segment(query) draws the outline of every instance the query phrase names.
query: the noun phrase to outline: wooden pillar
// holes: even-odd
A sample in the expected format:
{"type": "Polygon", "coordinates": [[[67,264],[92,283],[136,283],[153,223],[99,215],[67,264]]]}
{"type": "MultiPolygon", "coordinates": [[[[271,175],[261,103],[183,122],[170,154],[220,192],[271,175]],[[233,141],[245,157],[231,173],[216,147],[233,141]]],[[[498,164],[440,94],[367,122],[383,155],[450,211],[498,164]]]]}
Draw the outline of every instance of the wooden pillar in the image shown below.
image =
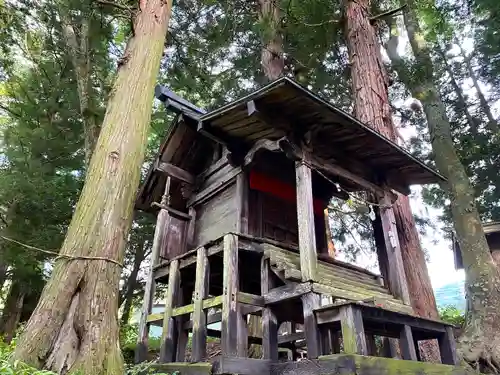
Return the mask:
{"type": "Polygon", "coordinates": [[[404,325],[401,331],[400,336],[400,347],[401,351],[402,359],[407,360],[418,361],[417,351],[416,353],[417,348],[415,347],[415,343],[412,332],[411,327],[407,325],[404,325]]]}
{"type": "Polygon", "coordinates": [[[179,297],[180,274],[179,269],[179,260],[175,259],[170,263],[169,272],[168,284],[165,302],[165,307],[163,319],[162,333],[160,351],[160,363],[171,362],[175,361],[177,341],[177,326],[172,316],[172,311],[179,297]]]}
{"type": "MultiPolygon", "coordinates": [[[[273,312],[271,306],[267,306],[263,308],[262,315],[262,339],[263,359],[267,359],[277,361],[278,359],[278,324],[276,315],[273,312]]],[[[272,282],[270,264],[270,260],[263,257],[261,263],[261,294],[264,295],[268,293],[274,286],[272,282]]]]}
{"type": "Polygon", "coordinates": [[[341,315],[341,326],[343,341],[344,352],[347,354],[354,354],[367,355],[368,353],[361,311],[353,305],[346,305],[341,307],[340,311],[341,315]]]}
{"type": "Polygon", "coordinates": [[[203,310],[203,299],[207,298],[209,287],[209,264],[206,249],[204,247],[197,249],[197,256],[196,273],[194,297],[193,327],[192,340],[192,362],[197,362],[202,361],[206,358],[207,332],[207,312],[203,310]]]}
{"type": "Polygon", "coordinates": [[[236,178],[236,201],[238,216],[238,221],[236,231],[239,233],[248,234],[249,216],[249,191],[248,180],[246,172],[242,171],[236,178]]]}
{"type": "Polygon", "coordinates": [[[375,336],[372,334],[365,334],[367,346],[367,351],[368,355],[373,356],[377,356],[377,350],[375,336]]]}
{"type": "MultiPolygon", "coordinates": [[[[157,218],[153,242],[151,258],[151,266],[146,281],[143,303],[141,313],[137,346],[135,354],[135,362],[138,363],[145,361],[147,359],[148,349],[149,325],[147,322],[148,315],[151,314],[154,301],[155,286],[154,273],[154,266],[157,265],[163,244],[162,241],[163,234],[167,229],[170,217],[168,211],[164,209],[160,209],[157,218]]],[[[166,204],[170,191],[171,178],[167,176],[164,193],[161,200],[161,204],[166,204]]]]}
{"type": "Polygon", "coordinates": [[[298,231],[299,239],[300,264],[301,268],[302,281],[313,281],[315,276],[317,267],[317,254],[315,233],[313,204],[312,183],[312,175],[311,170],[308,166],[301,162],[296,162],[296,182],[297,204],[298,231]]]}
{"type": "Polygon", "coordinates": [[[304,322],[304,329],[306,341],[308,359],[313,359],[318,358],[321,354],[321,339],[319,329],[317,322],[316,317],[313,310],[320,307],[320,295],[312,292],[306,294],[301,297],[302,301],[303,308],[304,322]]]}
{"type": "Polygon", "coordinates": [[[388,263],[388,267],[387,271],[388,275],[388,282],[391,293],[397,298],[401,299],[406,305],[411,305],[410,297],[403,262],[394,213],[389,195],[385,194],[380,200],[382,207],[380,207],[380,213],[383,232],[388,263]]]}
{"type": "Polygon", "coordinates": [[[446,326],[446,332],[438,339],[440,350],[441,356],[441,360],[443,364],[452,365],[458,365],[459,362],[456,351],[456,344],[452,326],[446,326]]]}
{"type": "Polygon", "coordinates": [[[223,296],[221,334],[221,338],[222,354],[229,356],[247,356],[247,352],[243,352],[244,345],[239,340],[243,341],[245,339],[240,320],[243,319],[237,297],[239,286],[238,248],[238,239],[236,235],[232,234],[228,234],[224,236],[223,245],[223,296]]]}
{"type": "MultiPolygon", "coordinates": [[[[175,331],[176,341],[175,362],[184,362],[185,360],[186,350],[189,339],[189,330],[185,328],[186,323],[190,320],[190,314],[184,314],[179,316],[174,317],[175,331]]],[[[178,288],[179,297],[176,306],[182,306],[189,305],[191,302],[193,294],[193,288],[189,288],[185,286],[178,288]]]]}

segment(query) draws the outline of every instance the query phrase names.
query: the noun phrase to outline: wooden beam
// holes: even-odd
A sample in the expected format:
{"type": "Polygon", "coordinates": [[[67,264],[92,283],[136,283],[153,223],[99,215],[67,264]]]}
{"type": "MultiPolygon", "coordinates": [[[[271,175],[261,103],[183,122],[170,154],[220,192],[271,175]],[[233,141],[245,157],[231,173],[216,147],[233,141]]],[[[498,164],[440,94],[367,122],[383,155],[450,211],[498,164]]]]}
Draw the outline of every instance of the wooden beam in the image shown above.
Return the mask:
{"type": "Polygon", "coordinates": [[[302,281],[313,281],[315,278],[318,264],[317,257],[314,218],[311,169],[302,162],[296,162],[296,169],[297,212],[298,224],[299,247],[302,281]]]}
{"type": "Polygon", "coordinates": [[[459,363],[458,356],[457,356],[455,339],[452,327],[448,326],[445,333],[439,337],[438,341],[440,349],[441,356],[441,360],[443,364],[452,365],[458,365],[459,363]]]}
{"type": "Polygon", "coordinates": [[[273,288],[267,293],[263,295],[265,304],[268,305],[277,303],[286,300],[297,298],[312,291],[312,287],[310,283],[290,283],[281,287],[273,288]]]}
{"type": "Polygon", "coordinates": [[[180,276],[179,267],[179,260],[175,260],[170,263],[170,266],[168,284],[165,302],[165,309],[163,315],[163,322],[161,342],[160,353],[160,362],[162,363],[175,361],[176,347],[176,329],[172,314],[173,308],[179,297],[180,276]]]}
{"type": "Polygon", "coordinates": [[[410,305],[410,297],[403,262],[396,224],[391,198],[388,194],[384,194],[379,201],[382,206],[380,208],[380,213],[382,228],[384,235],[385,246],[389,268],[387,269],[388,275],[388,282],[391,293],[397,298],[401,299],[405,304],[410,305]]]}
{"type": "Polygon", "coordinates": [[[213,364],[213,369],[212,374],[217,375],[228,374],[251,375],[266,374],[270,374],[270,361],[261,359],[243,358],[232,357],[224,355],[222,355],[215,360],[213,364]]]}
{"type": "Polygon", "coordinates": [[[163,162],[157,161],[155,166],[155,170],[165,174],[177,180],[190,184],[194,184],[195,180],[194,176],[192,174],[185,170],[170,163],[163,162]]]}
{"type": "Polygon", "coordinates": [[[412,332],[411,327],[407,325],[403,325],[400,336],[400,344],[402,359],[408,360],[418,361],[417,354],[412,332]]]}
{"type": "MultiPolygon", "coordinates": [[[[274,361],[278,361],[278,327],[277,318],[273,311],[271,306],[267,305],[263,310],[262,315],[262,330],[263,336],[262,340],[263,354],[263,359],[268,359],[274,361]]],[[[270,267],[270,260],[264,257],[263,256],[261,263],[261,294],[264,296],[269,294],[269,290],[273,288],[273,280],[270,267]]]]}
{"type": "Polygon", "coordinates": [[[195,282],[194,299],[193,325],[192,342],[192,362],[199,362],[206,359],[207,331],[207,311],[204,311],[203,306],[203,300],[208,296],[209,284],[209,265],[206,248],[202,247],[197,250],[196,278],[195,282]]]}
{"type": "MultiPolygon", "coordinates": [[[[145,361],[147,359],[149,330],[149,324],[147,320],[148,316],[151,312],[152,308],[155,289],[154,268],[158,262],[162,247],[162,240],[163,234],[169,222],[169,215],[167,211],[161,209],[158,214],[153,241],[151,260],[151,264],[145,287],[144,296],[139,326],[138,340],[135,355],[135,362],[138,363],[145,361]]],[[[164,191],[162,198],[162,202],[166,201],[170,193],[171,179],[167,178],[164,191]]]]}
{"type": "Polygon", "coordinates": [[[348,354],[354,354],[367,355],[368,353],[362,317],[360,309],[353,305],[345,305],[340,308],[341,316],[341,325],[344,347],[344,352],[348,354]]]}
{"type": "Polygon", "coordinates": [[[277,152],[281,151],[281,150],[277,141],[273,141],[268,139],[261,139],[256,141],[252,147],[245,156],[243,164],[245,167],[253,163],[255,156],[258,152],[266,150],[272,152],[277,152]]]}
{"type": "Polygon", "coordinates": [[[193,218],[190,215],[183,212],[175,209],[167,205],[155,202],[154,203],[153,201],[152,206],[160,207],[159,208],[166,211],[173,216],[179,219],[187,221],[189,221],[193,218]]]}
{"type": "Polygon", "coordinates": [[[264,298],[261,296],[256,295],[248,293],[240,292],[239,290],[237,297],[239,303],[256,306],[263,307],[264,305],[264,298]]]}
{"type": "Polygon", "coordinates": [[[303,150],[285,138],[283,138],[278,141],[281,148],[286,155],[296,161],[300,161],[302,160],[309,164],[316,169],[320,170],[329,174],[337,176],[347,180],[365,190],[379,195],[388,193],[394,203],[398,197],[388,189],[385,189],[370,181],[356,174],[349,171],[341,166],[322,159],[303,150]]]}
{"type": "Polygon", "coordinates": [[[238,249],[238,238],[233,234],[228,234],[224,236],[223,277],[223,296],[221,334],[221,338],[222,354],[230,356],[238,356],[238,321],[241,317],[239,305],[237,299],[237,295],[239,287],[238,249]]]}
{"type": "Polygon", "coordinates": [[[313,359],[318,358],[321,354],[321,341],[319,328],[314,311],[314,309],[320,307],[320,295],[313,292],[311,292],[301,297],[302,301],[303,308],[304,322],[304,330],[306,339],[307,351],[308,359],[313,359]]]}

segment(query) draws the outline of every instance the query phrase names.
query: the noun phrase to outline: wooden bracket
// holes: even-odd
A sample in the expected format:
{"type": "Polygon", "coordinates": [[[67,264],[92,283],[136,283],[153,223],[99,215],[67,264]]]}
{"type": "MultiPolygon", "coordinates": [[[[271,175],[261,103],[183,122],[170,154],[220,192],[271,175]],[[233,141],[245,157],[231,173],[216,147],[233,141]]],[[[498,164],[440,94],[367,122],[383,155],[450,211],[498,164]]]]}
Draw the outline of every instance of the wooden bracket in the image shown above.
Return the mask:
{"type": "Polygon", "coordinates": [[[189,221],[192,219],[192,216],[190,215],[175,209],[169,206],[161,204],[162,203],[153,202],[151,206],[153,206],[158,207],[167,211],[168,211],[171,216],[184,220],[189,221]]]}
{"type": "Polygon", "coordinates": [[[195,180],[194,176],[190,173],[170,163],[162,162],[160,160],[156,160],[155,165],[155,170],[165,174],[175,179],[189,184],[193,184],[195,180]]]}

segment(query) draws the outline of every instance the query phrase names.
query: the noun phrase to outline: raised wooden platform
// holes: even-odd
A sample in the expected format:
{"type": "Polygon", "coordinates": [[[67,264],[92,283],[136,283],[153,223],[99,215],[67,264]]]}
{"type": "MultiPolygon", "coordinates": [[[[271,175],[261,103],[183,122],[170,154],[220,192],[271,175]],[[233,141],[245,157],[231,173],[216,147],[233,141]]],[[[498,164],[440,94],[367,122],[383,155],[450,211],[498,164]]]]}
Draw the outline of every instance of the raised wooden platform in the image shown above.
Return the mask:
{"type": "Polygon", "coordinates": [[[176,373],[180,375],[217,375],[228,374],[251,375],[381,375],[472,375],[477,373],[463,367],[421,362],[356,355],[338,354],[334,355],[322,356],[315,360],[305,360],[293,362],[276,362],[265,360],[218,356],[210,362],[156,364],[151,367],[155,372],[170,373],[176,373]]]}
{"type": "MultiPolygon", "coordinates": [[[[418,361],[417,340],[438,339],[444,364],[456,364],[452,331],[445,323],[414,317],[410,307],[391,294],[381,277],[361,268],[333,260],[325,261],[319,260],[306,281],[301,271],[301,256],[289,246],[280,246],[279,242],[229,232],[222,238],[160,264],[153,272],[155,282],[166,282],[165,310],[160,313],[145,315],[146,330],[141,330],[136,361],[142,361],[147,344],[147,331],[151,325],[162,326],[162,344],[159,361],[174,366],[185,362],[188,337],[192,335],[191,363],[201,363],[207,359],[207,337],[221,338],[221,360],[210,370],[221,373],[231,373],[231,366],[262,366],[264,362],[247,358],[249,344],[262,345],[263,357],[268,365],[279,360],[281,349],[287,349],[290,361],[297,359],[300,352],[306,353],[308,359],[317,359],[323,355],[343,353],[367,355],[378,354],[373,350],[368,350],[370,339],[372,348],[376,336],[399,339],[403,358],[418,361]],[[247,324],[250,315],[261,317],[263,334],[249,334],[247,324]],[[216,322],[222,323],[220,331],[207,326],[216,322]],[[287,329],[279,335],[280,327],[287,329]]],[[[206,371],[204,366],[195,370],[206,371]]]]}

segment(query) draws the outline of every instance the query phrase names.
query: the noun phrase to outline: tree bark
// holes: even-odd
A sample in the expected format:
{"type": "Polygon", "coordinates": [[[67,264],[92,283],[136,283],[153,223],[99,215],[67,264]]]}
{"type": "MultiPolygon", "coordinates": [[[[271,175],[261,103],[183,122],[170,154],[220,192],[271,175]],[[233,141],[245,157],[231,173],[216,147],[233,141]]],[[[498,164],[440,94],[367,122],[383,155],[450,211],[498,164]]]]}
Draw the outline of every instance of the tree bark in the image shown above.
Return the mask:
{"type": "Polygon", "coordinates": [[[472,81],[478,97],[481,109],[488,121],[487,125],[488,129],[494,133],[498,132],[498,124],[491,111],[490,106],[483,93],[480,87],[478,79],[476,74],[472,66],[471,59],[472,61],[472,56],[467,56],[466,52],[460,47],[461,53],[463,58],[469,75],[472,81]]]}
{"type": "MultiPolygon", "coordinates": [[[[438,89],[434,82],[434,71],[429,49],[424,40],[415,11],[416,7],[414,0],[402,0],[407,6],[404,17],[406,28],[415,59],[413,79],[401,69],[400,77],[410,90],[413,96],[419,99],[422,103],[428,124],[437,167],[448,180],[443,186],[450,194],[452,216],[457,237],[460,245],[466,276],[467,311],[465,328],[459,340],[458,351],[461,357],[483,371],[487,369],[497,372],[500,367],[500,298],[500,274],[489,249],[475,203],[473,190],[453,144],[450,124],[446,114],[446,108],[439,95],[438,89]]],[[[390,56],[395,68],[403,67],[398,56],[390,56]]]]}
{"type": "Polygon", "coordinates": [[[452,69],[449,64],[445,53],[439,48],[438,52],[443,62],[444,67],[450,78],[450,82],[457,96],[457,100],[459,104],[460,109],[462,113],[466,118],[469,125],[469,129],[474,137],[478,137],[478,130],[476,122],[472,116],[469,111],[469,107],[463,94],[463,91],[456,80],[452,69]]]}
{"type": "Polygon", "coordinates": [[[4,306],[0,323],[0,337],[3,337],[4,342],[10,343],[14,336],[20,320],[25,294],[22,287],[22,283],[16,280],[11,284],[4,306]]]}
{"type": "MultiPolygon", "coordinates": [[[[7,273],[8,267],[6,263],[0,258],[0,292],[1,292],[5,283],[7,279],[7,273]]],[[[0,256],[1,258],[1,254],[0,256]]]]}
{"type": "Polygon", "coordinates": [[[124,56],[119,63],[118,73],[108,105],[102,128],[87,174],[85,184],[60,252],[61,256],[54,265],[53,273],[44,290],[42,296],[15,349],[12,360],[19,360],[38,368],[48,368],[60,373],[84,373],[88,375],[106,374],[123,375],[123,360],[119,345],[118,306],[118,294],[121,267],[117,264],[123,261],[124,249],[132,218],[134,200],[140,177],[140,170],[144,157],[153,101],[154,87],[159,69],[172,6],[171,0],[140,0],[137,15],[134,21],[134,35],[129,41],[124,56]],[[106,258],[110,260],[83,260],[80,256],[106,258]]]}
{"type": "Polygon", "coordinates": [[[134,293],[137,288],[137,279],[140,269],[141,265],[145,258],[147,241],[144,241],[139,247],[135,254],[133,267],[131,272],[128,278],[125,286],[125,290],[123,294],[123,298],[120,302],[120,305],[123,304],[123,307],[121,319],[121,324],[124,325],[128,324],[130,317],[134,295],[134,293]]]}
{"type": "MultiPolygon", "coordinates": [[[[388,93],[388,76],[383,63],[376,31],[370,22],[370,16],[369,12],[370,0],[345,0],[346,38],[350,59],[352,83],[355,106],[355,117],[391,140],[397,142],[397,134],[392,119],[388,93]]],[[[393,207],[398,231],[398,236],[404,261],[404,267],[409,288],[412,307],[418,315],[428,318],[438,318],[437,307],[426,265],[425,257],[420,244],[415,221],[412,214],[408,197],[398,193],[398,198],[393,207]]],[[[429,342],[425,346],[423,355],[429,360],[439,360],[437,343],[429,342]]]]}
{"type": "Polygon", "coordinates": [[[84,134],[85,166],[88,167],[90,162],[91,157],[100,132],[100,128],[95,115],[91,104],[93,95],[92,82],[93,65],[89,50],[91,33],[90,32],[91,15],[83,15],[81,22],[78,26],[79,32],[79,39],[77,37],[71,16],[63,9],[59,12],[62,23],[62,30],[75,75],[76,80],[80,111],[84,122],[84,134]]]}
{"type": "Polygon", "coordinates": [[[280,28],[280,11],[278,3],[278,0],[259,0],[260,7],[259,12],[260,19],[263,24],[265,29],[263,37],[263,46],[261,54],[261,65],[266,78],[271,81],[276,79],[283,75],[284,71],[284,61],[283,40],[280,28]]]}

